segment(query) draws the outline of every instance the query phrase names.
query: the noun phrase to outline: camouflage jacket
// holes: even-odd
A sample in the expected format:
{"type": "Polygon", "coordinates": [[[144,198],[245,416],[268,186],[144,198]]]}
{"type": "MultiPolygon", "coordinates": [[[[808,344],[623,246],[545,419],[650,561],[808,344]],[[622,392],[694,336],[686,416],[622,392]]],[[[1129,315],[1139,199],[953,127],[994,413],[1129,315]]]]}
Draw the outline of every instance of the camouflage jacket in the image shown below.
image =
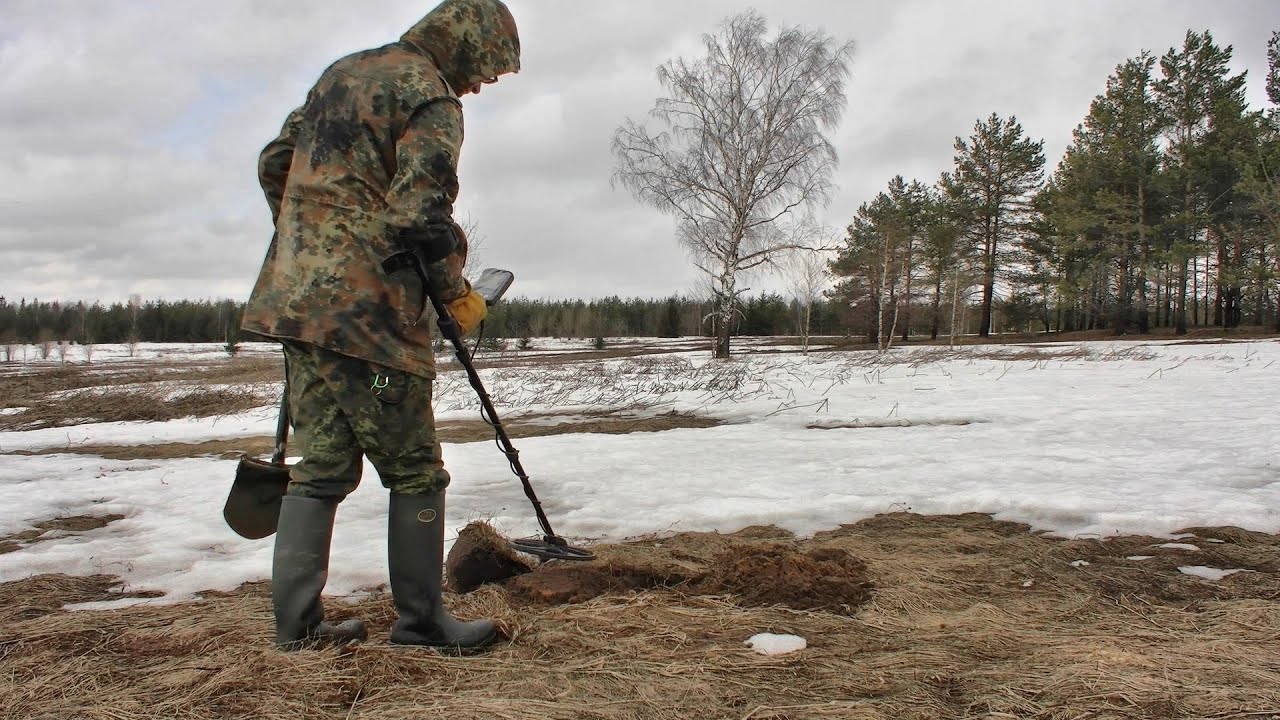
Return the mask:
{"type": "MultiPolygon", "coordinates": [[[[435,375],[430,339],[430,322],[419,322],[423,291],[412,272],[385,275],[381,261],[413,242],[452,225],[453,204],[458,194],[457,164],[463,137],[463,114],[457,91],[519,69],[519,39],[510,13],[500,0],[445,0],[395,43],[346,56],[325,70],[302,105],[288,116],[278,137],[264,148],[259,158],[259,178],[277,228],[249,300],[242,325],[246,331],[271,338],[297,340],[428,378],[435,375]]],[[[428,267],[428,275],[446,303],[468,291],[461,274],[466,255],[465,239],[451,256],[428,267]]]]}

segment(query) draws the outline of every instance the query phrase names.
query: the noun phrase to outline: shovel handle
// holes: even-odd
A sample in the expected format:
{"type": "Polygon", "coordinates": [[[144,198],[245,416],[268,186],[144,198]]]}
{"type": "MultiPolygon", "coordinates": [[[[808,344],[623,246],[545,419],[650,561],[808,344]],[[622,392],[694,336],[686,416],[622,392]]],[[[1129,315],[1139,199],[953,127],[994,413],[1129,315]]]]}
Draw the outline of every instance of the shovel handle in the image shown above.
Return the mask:
{"type": "Polygon", "coordinates": [[[286,357],[285,362],[285,377],[277,424],[274,447],[271,459],[271,464],[281,466],[285,465],[285,458],[290,420],[288,400],[289,398],[288,365],[286,357]]]}

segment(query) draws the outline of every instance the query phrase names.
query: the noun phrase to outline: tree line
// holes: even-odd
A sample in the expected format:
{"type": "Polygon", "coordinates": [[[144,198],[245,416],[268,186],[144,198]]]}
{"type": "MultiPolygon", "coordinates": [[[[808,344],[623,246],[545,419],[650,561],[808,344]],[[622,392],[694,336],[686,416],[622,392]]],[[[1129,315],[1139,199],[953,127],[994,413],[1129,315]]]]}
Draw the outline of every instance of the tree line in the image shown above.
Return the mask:
{"type": "MultiPolygon", "coordinates": [[[[0,343],[33,345],[67,343],[86,345],[146,342],[197,343],[233,343],[250,338],[238,331],[245,304],[229,300],[132,301],[110,304],[19,299],[16,304],[0,296],[0,343]]],[[[714,303],[684,296],[657,299],[610,297],[593,301],[509,298],[491,309],[485,328],[486,336],[513,340],[538,337],[585,339],[620,337],[675,337],[713,335],[712,325],[704,320],[714,312],[714,303]]],[[[795,299],[768,292],[745,300],[732,328],[736,336],[774,336],[798,334],[807,309],[795,299]]],[[[814,334],[841,334],[843,325],[838,309],[833,302],[819,301],[808,310],[814,334]]]]}
{"type": "Polygon", "coordinates": [[[29,300],[22,298],[15,303],[0,295],[0,342],[38,344],[63,342],[87,345],[110,343],[155,342],[227,342],[238,338],[244,303],[227,300],[144,301],[136,295],[126,302],[107,304],[100,303],[29,300]]]}
{"type": "Polygon", "coordinates": [[[851,311],[850,325],[884,348],[896,334],[926,327],[932,336],[957,331],[969,302],[981,309],[976,332],[985,337],[995,329],[1051,331],[1109,329],[1118,334],[1167,327],[1182,335],[1191,326],[1273,325],[1279,332],[1280,184],[1280,31],[1268,43],[1267,97],[1273,107],[1252,111],[1245,100],[1246,76],[1229,72],[1233,48],[1218,46],[1210,32],[1188,31],[1182,44],[1157,57],[1147,50],[1117,66],[1090,107],[1056,169],[1047,178],[1042,140],[1031,140],[1015,116],[992,115],[976,123],[970,136],[955,138],[954,166],[931,185],[897,176],[875,198],[859,207],[829,268],[838,281],[828,296],[851,311]]]}

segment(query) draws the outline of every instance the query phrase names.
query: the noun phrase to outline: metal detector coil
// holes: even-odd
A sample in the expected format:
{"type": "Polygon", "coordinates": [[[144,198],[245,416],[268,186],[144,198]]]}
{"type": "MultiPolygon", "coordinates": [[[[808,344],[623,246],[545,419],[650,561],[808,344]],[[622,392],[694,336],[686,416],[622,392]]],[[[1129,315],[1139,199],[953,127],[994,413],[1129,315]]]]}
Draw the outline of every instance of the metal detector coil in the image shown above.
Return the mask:
{"type": "Polygon", "coordinates": [[[533,537],[508,541],[511,548],[516,551],[535,556],[544,560],[563,560],[586,561],[594,560],[596,556],[588,551],[570,546],[561,538],[554,536],[545,536],[541,538],[533,537]]]}

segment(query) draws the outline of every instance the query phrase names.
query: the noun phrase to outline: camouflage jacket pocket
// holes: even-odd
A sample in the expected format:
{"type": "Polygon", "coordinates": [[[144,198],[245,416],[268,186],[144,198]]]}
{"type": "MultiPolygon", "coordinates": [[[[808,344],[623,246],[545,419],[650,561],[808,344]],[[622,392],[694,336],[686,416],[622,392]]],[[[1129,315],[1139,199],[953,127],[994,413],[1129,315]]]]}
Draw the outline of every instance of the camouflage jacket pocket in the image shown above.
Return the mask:
{"type": "Polygon", "coordinates": [[[397,404],[403,401],[408,395],[413,380],[413,376],[403,371],[370,364],[371,376],[370,390],[377,399],[385,404],[397,404]]]}

